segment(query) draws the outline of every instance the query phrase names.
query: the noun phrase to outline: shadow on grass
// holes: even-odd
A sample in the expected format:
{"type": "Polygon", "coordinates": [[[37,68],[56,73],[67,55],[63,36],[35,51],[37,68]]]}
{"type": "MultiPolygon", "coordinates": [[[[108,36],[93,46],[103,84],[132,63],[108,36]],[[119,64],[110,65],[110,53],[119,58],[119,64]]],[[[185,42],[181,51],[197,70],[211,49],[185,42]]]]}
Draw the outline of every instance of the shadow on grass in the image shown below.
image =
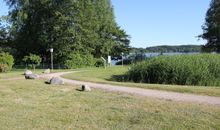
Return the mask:
{"type": "Polygon", "coordinates": [[[49,81],[45,81],[44,83],[49,85],[51,83],[49,81]]]}
{"type": "Polygon", "coordinates": [[[83,92],[83,90],[78,88],[74,90],[78,91],[83,92]]]}
{"type": "Polygon", "coordinates": [[[127,82],[128,80],[128,76],[125,74],[121,74],[123,75],[112,75],[111,78],[105,80],[109,81],[122,82],[127,82]]]}

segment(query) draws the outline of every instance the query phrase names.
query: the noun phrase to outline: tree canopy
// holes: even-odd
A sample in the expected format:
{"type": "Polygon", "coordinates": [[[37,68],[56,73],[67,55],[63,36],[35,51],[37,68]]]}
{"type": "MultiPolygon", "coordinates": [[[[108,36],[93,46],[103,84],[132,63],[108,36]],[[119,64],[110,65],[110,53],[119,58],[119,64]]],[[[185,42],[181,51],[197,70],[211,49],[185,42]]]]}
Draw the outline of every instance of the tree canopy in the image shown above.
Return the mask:
{"type": "Polygon", "coordinates": [[[203,26],[204,33],[201,36],[202,38],[207,40],[207,44],[202,48],[206,51],[215,51],[219,53],[220,51],[220,1],[218,0],[212,0],[210,4],[210,7],[207,12],[206,17],[206,21],[204,25],[203,26]]]}
{"type": "Polygon", "coordinates": [[[29,55],[23,57],[25,58],[21,59],[27,64],[32,64],[32,67],[35,71],[35,66],[40,65],[40,64],[42,60],[42,58],[40,56],[33,54],[30,53],[29,55]]]}
{"type": "Polygon", "coordinates": [[[49,52],[48,49],[52,47],[54,50],[54,55],[55,61],[60,62],[64,62],[70,53],[91,54],[95,57],[105,56],[110,55],[119,55],[122,51],[127,52],[129,48],[129,37],[124,30],[120,28],[116,22],[112,5],[110,0],[5,0],[10,8],[9,17],[9,21],[11,25],[11,34],[13,38],[13,46],[16,50],[16,57],[17,59],[21,58],[30,53],[41,55],[42,57],[48,56],[49,52]]]}
{"type": "Polygon", "coordinates": [[[11,47],[10,49],[11,43],[11,38],[9,30],[9,26],[6,24],[6,20],[7,18],[2,16],[1,18],[0,16],[0,52],[4,51],[11,52],[11,47]]]}

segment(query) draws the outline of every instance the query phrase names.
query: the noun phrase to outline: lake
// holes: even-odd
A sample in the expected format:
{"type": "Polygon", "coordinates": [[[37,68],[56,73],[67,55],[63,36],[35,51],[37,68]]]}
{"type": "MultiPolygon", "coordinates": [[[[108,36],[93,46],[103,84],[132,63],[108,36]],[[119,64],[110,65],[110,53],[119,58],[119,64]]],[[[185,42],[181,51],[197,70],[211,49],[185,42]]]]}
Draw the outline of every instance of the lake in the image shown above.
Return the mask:
{"type": "MultiPolygon", "coordinates": [[[[167,56],[177,55],[190,54],[188,55],[200,54],[200,52],[191,52],[187,53],[179,52],[171,52],[169,53],[162,53],[162,55],[169,55],[167,56]]],[[[154,57],[161,55],[161,53],[154,52],[156,53],[145,53],[144,56],[145,58],[149,58],[154,57]]],[[[125,56],[124,59],[129,59],[131,57],[135,57],[135,55],[137,56],[139,54],[130,54],[130,55],[125,56]]],[[[112,65],[114,65],[118,62],[122,60],[111,60],[112,65]]],[[[139,55],[140,57],[140,54],[139,55]]]]}
{"type": "MultiPolygon", "coordinates": [[[[187,53],[177,52],[172,52],[170,53],[162,53],[162,55],[170,55],[170,56],[174,55],[178,55],[189,54],[189,55],[196,54],[200,54],[200,52],[191,52],[187,53]]],[[[161,55],[161,53],[145,53],[145,57],[150,58],[151,57],[155,57],[161,55]]]]}

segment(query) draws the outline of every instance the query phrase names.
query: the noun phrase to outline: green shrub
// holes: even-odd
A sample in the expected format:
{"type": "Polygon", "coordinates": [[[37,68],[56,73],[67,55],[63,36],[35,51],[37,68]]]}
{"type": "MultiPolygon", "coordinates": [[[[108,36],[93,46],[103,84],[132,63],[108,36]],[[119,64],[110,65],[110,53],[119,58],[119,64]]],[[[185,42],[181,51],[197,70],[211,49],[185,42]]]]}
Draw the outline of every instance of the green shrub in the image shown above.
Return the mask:
{"type": "Polygon", "coordinates": [[[14,59],[13,56],[8,53],[6,53],[2,52],[1,54],[0,52],[0,72],[4,72],[9,71],[11,70],[14,63],[14,59]]]}
{"type": "Polygon", "coordinates": [[[76,53],[71,53],[68,58],[64,63],[67,68],[70,69],[79,68],[91,66],[94,66],[95,62],[95,61],[94,57],[90,54],[82,55],[84,54],[76,53]]]}
{"type": "Polygon", "coordinates": [[[96,61],[95,66],[98,67],[105,67],[105,65],[104,61],[100,58],[98,59],[96,59],[96,61]]]}
{"type": "Polygon", "coordinates": [[[199,54],[197,55],[188,55],[166,56],[161,56],[142,62],[132,65],[132,66],[128,73],[129,80],[136,82],[154,83],[165,84],[191,85],[213,86],[220,86],[220,55],[214,54],[199,54]]]}
{"type": "Polygon", "coordinates": [[[40,64],[42,60],[43,59],[39,56],[34,54],[29,54],[28,56],[24,56],[23,60],[26,64],[27,65],[31,64],[33,69],[35,70],[35,66],[41,65],[40,64]]]}

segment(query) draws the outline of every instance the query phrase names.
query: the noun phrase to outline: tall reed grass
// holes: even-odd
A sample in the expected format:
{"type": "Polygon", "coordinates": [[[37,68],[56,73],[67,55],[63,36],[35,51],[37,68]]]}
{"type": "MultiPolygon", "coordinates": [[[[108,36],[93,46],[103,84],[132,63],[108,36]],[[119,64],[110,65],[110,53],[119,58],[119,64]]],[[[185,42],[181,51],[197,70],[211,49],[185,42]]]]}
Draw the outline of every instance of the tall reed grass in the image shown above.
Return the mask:
{"type": "Polygon", "coordinates": [[[167,84],[188,85],[210,86],[220,86],[220,55],[216,54],[199,54],[195,55],[187,55],[165,56],[161,56],[150,59],[149,60],[138,63],[132,65],[127,75],[129,80],[136,82],[152,83],[167,84]]]}

